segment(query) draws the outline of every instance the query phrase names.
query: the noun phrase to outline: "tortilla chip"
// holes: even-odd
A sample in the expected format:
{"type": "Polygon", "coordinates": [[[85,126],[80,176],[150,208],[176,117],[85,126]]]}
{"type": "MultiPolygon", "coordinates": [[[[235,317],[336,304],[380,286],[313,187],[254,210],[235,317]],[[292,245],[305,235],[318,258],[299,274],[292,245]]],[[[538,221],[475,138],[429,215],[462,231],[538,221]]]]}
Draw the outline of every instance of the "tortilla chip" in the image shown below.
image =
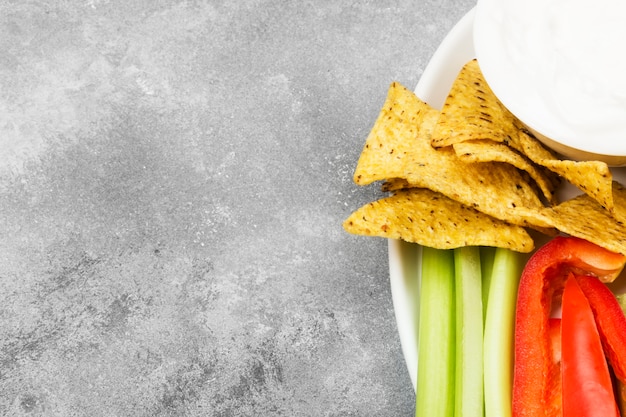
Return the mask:
{"type": "MultiPolygon", "coordinates": [[[[559,232],[546,222],[542,227],[533,216],[528,217],[528,213],[535,213],[544,207],[534,207],[530,209],[521,206],[521,209],[517,207],[508,209],[506,211],[506,219],[498,217],[499,213],[494,211],[495,216],[481,210],[478,210],[490,216],[502,221],[519,226],[531,228],[547,236],[556,236],[559,232]]],[[[403,190],[412,189],[413,186],[407,180],[396,178],[386,181],[383,185],[382,190],[388,192],[397,192],[403,190]]]]}
{"type": "Polygon", "coordinates": [[[606,163],[595,161],[570,161],[560,160],[527,130],[524,126],[497,98],[486,82],[476,60],[472,60],[463,67],[455,81],[445,102],[438,122],[432,134],[431,143],[436,147],[448,146],[475,140],[489,140],[510,146],[536,164],[544,167],[557,174],[589,195],[610,211],[613,207],[611,188],[612,177],[606,163]]]}
{"type": "MultiPolygon", "coordinates": [[[[559,159],[554,157],[546,158],[544,152],[540,150],[542,146],[538,140],[529,134],[524,133],[518,136],[519,141],[518,143],[524,155],[537,164],[548,169],[590,196],[608,210],[612,211],[614,206],[612,192],[612,175],[607,164],[600,161],[576,161],[563,159],[559,159]]],[[[525,128],[520,129],[524,132],[525,128]]]]}
{"type": "Polygon", "coordinates": [[[436,147],[448,146],[469,140],[481,140],[486,139],[505,144],[510,146],[533,161],[537,158],[544,159],[556,159],[553,154],[532,138],[516,117],[500,102],[486,82],[476,59],[470,61],[462,68],[454,82],[444,103],[439,122],[432,135],[432,145],[436,147]]]}
{"type": "Polygon", "coordinates": [[[425,118],[438,119],[439,112],[421,100],[405,87],[395,81],[390,85],[387,97],[376,121],[366,140],[364,147],[360,155],[353,177],[355,183],[359,185],[366,185],[376,181],[402,176],[404,167],[403,158],[407,153],[412,152],[423,122],[425,118]]]}
{"type": "Polygon", "coordinates": [[[415,148],[415,152],[407,155],[406,169],[402,178],[396,178],[393,182],[383,185],[383,190],[388,191],[393,190],[389,185],[394,183],[402,188],[427,188],[441,193],[452,199],[476,209],[495,218],[519,225],[525,225],[522,221],[511,209],[522,206],[527,207],[540,208],[542,204],[535,191],[531,186],[513,166],[500,163],[464,163],[459,160],[453,150],[448,148],[437,150],[433,149],[426,141],[422,141],[421,146],[415,148]]]}
{"type": "Polygon", "coordinates": [[[395,82],[390,88],[389,97],[367,140],[355,172],[355,182],[362,185],[376,181],[396,178],[406,180],[409,187],[428,188],[499,219],[518,224],[519,219],[512,216],[510,209],[518,206],[535,207],[543,206],[534,189],[515,167],[507,164],[495,163],[476,163],[468,164],[461,162],[451,148],[436,149],[431,146],[431,134],[439,119],[439,113],[420,100],[414,93],[395,82]]]}
{"type": "Polygon", "coordinates": [[[612,212],[614,208],[613,193],[613,179],[611,171],[606,163],[598,161],[583,161],[561,160],[554,159],[552,160],[543,160],[539,163],[545,167],[558,174],[595,200],[608,211],[612,212]]]}
{"type": "Polygon", "coordinates": [[[367,204],[353,212],[344,222],[343,227],[350,233],[362,235],[398,239],[440,249],[449,249],[466,246],[488,246],[501,247],[524,253],[532,251],[534,247],[533,241],[524,228],[508,224],[484,214],[470,207],[463,205],[440,194],[427,189],[413,188],[399,191],[393,195],[367,204]]]}
{"type": "Polygon", "coordinates": [[[615,217],[617,221],[626,224],[626,189],[623,185],[616,181],[612,182],[613,187],[612,192],[614,204],[614,209],[611,214],[615,217]]]}
{"type": "MultiPolygon", "coordinates": [[[[605,209],[594,199],[587,194],[582,194],[574,198],[553,207],[548,207],[538,210],[530,210],[520,209],[526,212],[527,221],[541,227],[553,227],[563,233],[590,241],[611,251],[626,255],[626,223],[618,219],[605,209]]],[[[614,190],[616,201],[626,202],[626,191],[621,185],[617,184],[614,190]]]]}
{"type": "Polygon", "coordinates": [[[531,177],[549,204],[557,204],[555,192],[560,182],[558,176],[552,172],[534,164],[511,148],[504,144],[488,140],[472,140],[456,143],[452,146],[455,152],[460,159],[465,162],[501,162],[508,163],[525,172],[531,177]]]}

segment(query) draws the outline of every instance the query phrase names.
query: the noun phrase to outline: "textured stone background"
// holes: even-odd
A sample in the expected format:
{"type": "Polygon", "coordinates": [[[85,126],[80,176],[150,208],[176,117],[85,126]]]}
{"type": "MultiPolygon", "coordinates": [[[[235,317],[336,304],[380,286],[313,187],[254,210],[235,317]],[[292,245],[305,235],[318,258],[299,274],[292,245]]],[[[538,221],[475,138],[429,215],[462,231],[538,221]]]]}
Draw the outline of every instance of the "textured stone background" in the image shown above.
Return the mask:
{"type": "Polygon", "coordinates": [[[414,87],[434,50],[451,27],[474,5],[470,0],[422,0],[370,1],[90,0],[26,1],[0,0],[0,416],[407,416],[413,413],[413,395],[399,346],[389,288],[385,241],[346,235],[340,223],[355,208],[379,195],[375,188],[358,188],[350,182],[356,159],[392,80],[414,87]]]}

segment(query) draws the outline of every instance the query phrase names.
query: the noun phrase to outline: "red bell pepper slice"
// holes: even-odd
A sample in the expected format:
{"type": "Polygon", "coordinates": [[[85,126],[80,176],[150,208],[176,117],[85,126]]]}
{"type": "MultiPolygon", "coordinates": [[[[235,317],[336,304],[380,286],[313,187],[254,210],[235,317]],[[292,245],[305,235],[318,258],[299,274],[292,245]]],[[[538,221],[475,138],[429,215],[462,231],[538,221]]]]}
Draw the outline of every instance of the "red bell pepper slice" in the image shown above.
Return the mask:
{"type": "Polygon", "coordinates": [[[549,365],[549,373],[547,377],[548,396],[545,405],[546,415],[553,416],[560,415],[562,407],[562,391],[561,368],[561,318],[550,318],[548,322],[548,330],[550,342],[550,349],[552,353],[552,359],[549,365]]]}
{"type": "Polygon", "coordinates": [[[558,300],[563,289],[565,280],[571,271],[582,274],[593,274],[607,281],[614,279],[623,269],[626,257],[609,251],[585,240],[573,237],[556,237],[540,248],[528,261],[522,273],[519,286],[516,308],[515,339],[514,352],[515,356],[512,404],[513,416],[519,417],[560,415],[561,409],[560,404],[555,404],[553,378],[549,376],[554,374],[553,351],[549,335],[549,320],[553,305],[553,299],[558,300]]]}
{"type": "Polygon", "coordinates": [[[562,299],[562,314],[561,327],[562,349],[562,392],[563,416],[572,417],[588,417],[592,416],[607,417],[620,417],[612,385],[611,377],[599,334],[591,307],[585,295],[579,286],[575,276],[571,273],[565,284],[562,299]]]}
{"type": "Polygon", "coordinates": [[[553,363],[559,364],[561,360],[561,319],[552,317],[549,320],[549,333],[551,344],[551,350],[553,354],[553,363]]]}
{"type": "Polygon", "coordinates": [[[581,276],[577,278],[579,286],[588,300],[594,315],[596,323],[606,355],[611,365],[616,377],[622,382],[626,383],[626,318],[615,296],[604,283],[601,282],[598,278],[590,276],[581,276]]]}

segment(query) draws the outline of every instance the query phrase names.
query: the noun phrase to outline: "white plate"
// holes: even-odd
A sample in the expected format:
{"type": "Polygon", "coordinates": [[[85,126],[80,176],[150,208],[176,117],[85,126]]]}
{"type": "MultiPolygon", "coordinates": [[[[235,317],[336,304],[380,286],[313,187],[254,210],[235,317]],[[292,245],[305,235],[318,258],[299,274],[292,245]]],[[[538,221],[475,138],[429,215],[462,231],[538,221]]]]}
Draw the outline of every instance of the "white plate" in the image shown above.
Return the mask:
{"type": "MultiPolygon", "coordinates": [[[[388,243],[389,268],[391,289],[396,321],[403,353],[410,378],[415,389],[417,376],[417,335],[419,288],[421,251],[418,245],[390,239],[388,243]]],[[[473,8],[458,22],[445,38],[429,62],[415,90],[416,95],[435,108],[441,108],[452,84],[462,66],[475,57],[472,37],[474,13],[473,8]]],[[[558,196],[562,199],[572,197],[581,192],[569,185],[558,191],[558,196]]],[[[626,168],[614,168],[612,171],[615,179],[626,185],[626,168]]]]}

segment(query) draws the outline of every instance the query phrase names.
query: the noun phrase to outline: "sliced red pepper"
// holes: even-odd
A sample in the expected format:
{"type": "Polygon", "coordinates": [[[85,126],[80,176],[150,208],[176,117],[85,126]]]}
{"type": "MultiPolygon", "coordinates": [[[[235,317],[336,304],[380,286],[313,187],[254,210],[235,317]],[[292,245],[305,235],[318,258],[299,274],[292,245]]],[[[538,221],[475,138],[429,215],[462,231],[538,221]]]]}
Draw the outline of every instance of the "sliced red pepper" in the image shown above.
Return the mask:
{"type": "Polygon", "coordinates": [[[561,295],[565,280],[571,271],[581,272],[598,276],[607,281],[614,279],[623,269],[626,258],[622,255],[611,252],[585,240],[572,237],[556,237],[538,250],[528,261],[521,276],[516,307],[515,342],[514,352],[515,356],[512,408],[514,417],[545,416],[560,415],[560,405],[556,404],[552,406],[555,399],[551,392],[553,379],[549,377],[553,371],[553,351],[549,336],[549,321],[554,299],[561,295]]]}
{"type": "Polygon", "coordinates": [[[626,318],[615,296],[604,283],[600,282],[598,278],[590,276],[579,276],[577,279],[580,287],[588,300],[594,315],[596,324],[598,327],[605,353],[611,365],[616,377],[622,382],[626,383],[626,318]]]}
{"type": "Polygon", "coordinates": [[[571,273],[565,284],[562,299],[562,314],[561,327],[562,349],[562,393],[563,415],[569,417],[588,417],[592,416],[607,417],[620,417],[612,385],[611,377],[599,334],[591,307],[585,295],[579,286],[575,276],[571,273]]]}
{"type": "Polygon", "coordinates": [[[550,317],[549,322],[549,333],[551,345],[551,350],[553,354],[553,363],[559,364],[561,360],[561,318],[550,317]]]}
{"type": "Polygon", "coordinates": [[[562,407],[562,392],[561,369],[561,318],[550,318],[548,322],[548,330],[550,341],[552,356],[547,377],[548,396],[545,405],[546,415],[553,416],[560,415],[562,407]]]}

